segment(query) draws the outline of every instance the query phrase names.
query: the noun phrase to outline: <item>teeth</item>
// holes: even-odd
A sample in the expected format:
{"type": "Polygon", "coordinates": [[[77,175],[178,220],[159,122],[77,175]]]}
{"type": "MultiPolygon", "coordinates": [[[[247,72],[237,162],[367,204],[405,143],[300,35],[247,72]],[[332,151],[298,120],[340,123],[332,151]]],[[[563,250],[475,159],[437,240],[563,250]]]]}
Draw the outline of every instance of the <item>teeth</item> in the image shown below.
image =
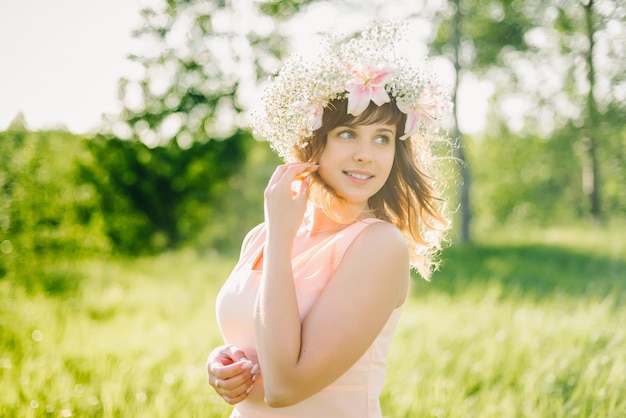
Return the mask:
{"type": "Polygon", "coordinates": [[[353,177],[357,179],[364,180],[371,178],[372,176],[365,175],[361,174],[347,172],[348,175],[353,177]]]}

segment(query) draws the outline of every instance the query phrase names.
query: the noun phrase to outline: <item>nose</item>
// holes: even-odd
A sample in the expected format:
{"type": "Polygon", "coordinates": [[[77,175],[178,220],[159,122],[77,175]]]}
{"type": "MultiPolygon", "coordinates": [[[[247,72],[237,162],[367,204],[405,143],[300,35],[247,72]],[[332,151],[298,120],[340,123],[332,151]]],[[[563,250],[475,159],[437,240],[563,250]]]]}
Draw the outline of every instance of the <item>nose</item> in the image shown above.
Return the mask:
{"type": "Polygon", "coordinates": [[[353,156],[354,160],[360,162],[371,162],[373,159],[372,149],[372,145],[367,141],[362,139],[355,142],[355,148],[353,156]]]}

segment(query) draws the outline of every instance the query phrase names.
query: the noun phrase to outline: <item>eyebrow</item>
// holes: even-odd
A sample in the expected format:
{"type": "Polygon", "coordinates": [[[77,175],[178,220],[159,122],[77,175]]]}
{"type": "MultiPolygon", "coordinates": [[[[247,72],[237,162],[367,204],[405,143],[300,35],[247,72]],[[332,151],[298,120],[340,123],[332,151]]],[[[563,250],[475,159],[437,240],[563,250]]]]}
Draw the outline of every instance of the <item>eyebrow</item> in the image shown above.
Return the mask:
{"type": "MultiPolygon", "coordinates": [[[[344,125],[339,125],[335,128],[333,129],[344,128],[354,129],[359,126],[363,126],[364,125],[357,124],[351,125],[353,124],[348,124],[344,125]]],[[[379,128],[375,130],[377,131],[376,132],[380,133],[384,132],[392,134],[394,134],[394,130],[390,128],[379,128]]]]}

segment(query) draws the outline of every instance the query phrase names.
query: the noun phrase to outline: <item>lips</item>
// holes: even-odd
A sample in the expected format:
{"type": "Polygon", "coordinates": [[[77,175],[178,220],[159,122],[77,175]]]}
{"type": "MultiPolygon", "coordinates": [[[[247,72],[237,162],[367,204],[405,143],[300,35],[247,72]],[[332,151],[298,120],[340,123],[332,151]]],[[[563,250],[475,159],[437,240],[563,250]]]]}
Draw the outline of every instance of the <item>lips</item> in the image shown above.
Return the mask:
{"type": "Polygon", "coordinates": [[[343,173],[348,176],[353,178],[357,180],[362,180],[360,181],[368,180],[374,177],[373,175],[372,175],[361,173],[346,171],[343,172],[343,173]]]}

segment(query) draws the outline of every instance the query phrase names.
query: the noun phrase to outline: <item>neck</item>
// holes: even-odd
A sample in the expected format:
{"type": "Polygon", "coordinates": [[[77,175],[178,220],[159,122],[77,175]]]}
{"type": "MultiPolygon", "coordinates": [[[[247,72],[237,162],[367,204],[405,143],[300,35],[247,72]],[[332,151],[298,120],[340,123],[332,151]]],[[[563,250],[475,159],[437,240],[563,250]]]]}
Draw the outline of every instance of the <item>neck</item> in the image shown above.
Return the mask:
{"type": "Polygon", "coordinates": [[[327,233],[334,233],[339,231],[356,221],[369,217],[366,211],[363,211],[360,216],[355,217],[353,221],[346,223],[341,223],[334,220],[325,213],[322,208],[315,206],[310,206],[308,209],[308,219],[305,227],[309,236],[327,233]]]}
{"type": "Polygon", "coordinates": [[[309,235],[315,235],[319,234],[332,232],[336,232],[346,227],[348,225],[339,223],[333,220],[319,207],[313,206],[315,207],[310,208],[311,212],[309,218],[306,228],[309,235]]]}

